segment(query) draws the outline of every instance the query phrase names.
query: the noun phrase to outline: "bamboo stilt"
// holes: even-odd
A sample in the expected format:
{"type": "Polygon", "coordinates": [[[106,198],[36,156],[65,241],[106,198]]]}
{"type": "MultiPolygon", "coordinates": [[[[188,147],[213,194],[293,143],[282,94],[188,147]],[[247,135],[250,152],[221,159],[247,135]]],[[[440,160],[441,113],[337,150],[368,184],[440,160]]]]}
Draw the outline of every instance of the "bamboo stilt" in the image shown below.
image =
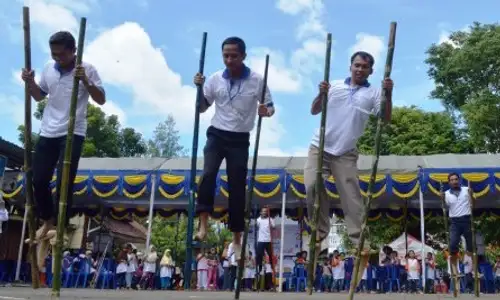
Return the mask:
{"type": "MultiPolygon", "coordinates": [[[[26,198],[25,207],[27,214],[29,233],[29,249],[28,255],[31,267],[32,288],[37,290],[40,286],[39,269],[38,269],[36,245],[35,243],[36,227],[36,223],[34,215],[33,198],[33,184],[32,155],[32,125],[31,94],[29,88],[28,83],[25,83],[25,108],[24,153],[25,190],[25,194],[26,198]]],[[[25,69],[29,71],[31,70],[31,51],[30,28],[30,16],[29,7],[23,7],[23,20],[24,42],[24,49],[25,69]]]]}
{"type": "MultiPolygon", "coordinates": [[[[192,265],[193,254],[192,250],[193,242],[194,220],[195,200],[197,188],[196,178],[197,168],[197,159],[199,132],[200,108],[200,104],[204,97],[203,86],[199,85],[197,89],[195,108],[195,112],[192,147],[190,177],[190,182],[188,216],[186,244],[186,255],[184,271],[184,289],[189,291],[191,282],[192,265]]],[[[203,74],[204,70],[205,54],[206,48],[207,34],[205,31],[203,34],[198,73],[203,74]]]]}
{"type": "MultiPolygon", "coordinates": [[[[323,157],[325,141],[325,132],[327,112],[328,94],[324,92],[321,96],[322,106],[319,137],[319,149],[317,167],[316,171],[315,194],[312,217],[310,224],[311,231],[309,245],[310,261],[308,265],[307,288],[308,294],[312,295],[313,290],[316,262],[316,256],[320,253],[316,254],[317,232],[317,225],[319,213],[321,192],[324,188],[323,179],[323,157]]],[[[332,34],[328,32],[327,36],[324,75],[324,82],[329,82],[330,72],[331,51],[332,39],[332,34]]]]}
{"type": "MultiPolygon", "coordinates": [[[[375,184],[380,153],[382,132],[384,128],[384,121],[387,98],[387,92],[383,87],[381,95],[381,104],[380,113],[378,117],[377,128],[375,139],[375,155],[372,167],[372,171],[367,191],[369,192],[365,199],[363,217],[363,221],[358,245],[357,245],[355,266],[353,274],[353,279],[351,282],[348,299],[352,300],[356,289],[360,279],[360,267],[362,253],[367,232],[366,231],[371,202],[373,198],[373,188],[375,184]]],[[[389,78],[391,74],[394,53],[396,33],[397,23],[393,21],[390,26],[390,32],[388,44],[388,49],[385,67],[384,78],[389,78]]],[[[366,268],[364,264],[362,268],[366,268]]]]}
{"type": "MultiPolygon", "coordinates": [[[[248,188],[248,195],[246,200],[245,215],[245,227],[243,235],[243,239],[242,243],[240,259],[238,263],[238,271],[236,281],[235,295],[235,299],[239,299],[241,288],[241,283],[244,269],[244,265],[246,256],[246,249],[248,238],[248,232],[250,225],[250,217],[253,198],[254,193],[253,190],[255,183],[256,171],[257,167],[258,153],[260,138],[261,127],[262,123],[262,118],[260,115],[258,119],[256,131],[256,139],[254,149],[254,153],[250,181],[248,188]]],[[[266,55],[264,75],[263,82],[263,87],[260,102],[260,104],[264,104],[267,88],[268,71],[269,63],[269,55],[266,55]]]]}
{"type": "MultiPolygon", "coordinates": [[[[55,247],[54,248],[54,266],[53,281],[52,296],[59,298],[60,296],[61,282],[62,250],[64,242],[64,236],[66,224],[67,201],[68,193],[73,191],[68,191],[68,182],[70,179],[70,169],[74,134],[76,107],[78,96],[79,78],[75,77],[73,81],[73,85],[70,106],[68,132],[66,137],[66,141],[60,190],[59,209],[55,247]]],[[[86,18],[81,18],[79,33],[77,50],[76,65],[81,65],[82,61],[86,26],[86,18]]]]}
{"type": "Polygon", "coordinates": [[[473,258],[474,284],[474,291],[475,297],[479,298],[480,296],[479,282],[478,265],[477,243],[476,242],[476,232],[475,228],[474,215],[475,201],[472,188],[471,187],[471,183],[469,179],[468,184],[470,199],[470,206],[471,212],[470,219],[472,236],[473,258]]]}

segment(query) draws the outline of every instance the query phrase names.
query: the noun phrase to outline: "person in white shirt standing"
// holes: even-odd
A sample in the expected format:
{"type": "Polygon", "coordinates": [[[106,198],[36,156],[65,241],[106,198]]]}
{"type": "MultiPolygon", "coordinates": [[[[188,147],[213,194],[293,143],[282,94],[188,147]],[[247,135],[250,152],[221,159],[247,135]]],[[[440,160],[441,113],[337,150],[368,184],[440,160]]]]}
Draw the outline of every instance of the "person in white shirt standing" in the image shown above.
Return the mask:
{"type": "MultiPolygon", "coordinates": [[[[328,107],[326,119],[325,145],[323,157],[323,168],[322,172],[325,179],[332,175],[335,179],[335,183],[339,194],[350,240],[354,245],[358,245],[363,218],[362,214],[364,206],[359,184],[357,167],[358,153],[356,146],[358,139],[363,133],[371,114],[378,115],[381,109],[381,89],[370,84],[367,79],[373,72],[374,59],[371,54],[361,51],[353,54],[351,58],[350,77],[333,83],[323,82],[319,84],[319,94],[313,101],[311,108],[311,114],[316,115],[321,112],[322,104],[322,95],[326,93],[328,97],[328,107]]],[[[313,136],[304,170],[304,181],[307,197],[308,217],[311,221],[316,192],[320,193],[319,214],[317,226],[317,248],[321,248],[321,242],[328,236],[330,228],[330,204],[326,191],[316,191],[316,177],[319,148],[320,130],[318,129],[313,136]]],[[[385,78],[383,84],[387,97],[384,120],[389,123],[391,117],[393,81],[389,78],[385,78]]],[[[364,270],[361,266],[359,279],[364,270]]],[[[365,241],[364,245],[369,247],[369,242],[365,241]]],[[[317,249],[316,253],[320,253],[321,249],[317,249]]],[[[367,253],[363,253],[366,259],[367,253]]]]}
{"type": "Polygon", "coordinates": [[[470,293],[473,292],[474,288],[473,267],[473,261],[472,256],[467,253],[465,253],[463,257],[464,272],[465,280],[465,290],[470,293]]]}
{"type": "Polygon", "coordinates": [[[241,234],[244,230],[246,188],[250,140],[250,131],[254,128],[256,116],[269,117],[274,114],[274,108],[270,92],[266,89],[264,105],[259,103],[264,85],[262,76],[253,71],[243,63],[246,56],[246,46],[244,41],[237,37],[229,37],[222,44],[222,55],[226,69],[216,72],[205,81],[203,74],[196,74],[193,81],[197,85],[203,85],[204,99],[200,104],[200,112],[205,112],[211,105],[215,103],[215,113],[211,121],[211,125],[207,131],[207,140],[204,149],[204,167],[198,191],[197,205],[200,221],[196,240],[204,240],[207,234],[208,218],[213,211],[217,176],[221,163],[225,158],[228,179],[229,205],[229,227],[233,235],[233,245],[236,259],[239,260],[241,249],[241,234]]]}
{"type": "Polygon", "coordinates": [[[448,181],[450,188],[440,196],[448,207],[450,224],[450,243],[449,247],[450,253],[450,264],[455,267],[458,263],[459,245],[462,235],[465,239],[466,244],[465,246],[468,253],[471,257],[473,250],[471,224],[470,220],[471,214],[471,207],[470,202],[473,201],[472,188],[460,186],[460,176],[456,173],[450,173],[448,176],[448,181]]]}
{"type": "Polygon", "coordinates": [[[71,33],[65,31],[61,31],[52,35],[49,40],[51,55],[54,61],[47,64],[42,71],[39,83],[36,83],[34,71],[22,69],[22,79],[28,84],[31,95],[37,102],[41,101],[47,97],[47,104],[43,112],[42,122],[38,141],[36,145],[33,166],[33,175],[34,197],[39,218],[43,221],[42,227],[37,231],[36,238],[38,240],[47,235],[48,231],[54,229],[58,214],[61,181],[63,166],[63,159],[69,120],[70,100],[75,76],[80,79],[76,112],[75,128],[71,158],[70,173],[67,200],[67,210],[66,223],[71,215],[73,185],[77,170],[87,129],[87,108],[89,96],[101,106],[105,103],[105,94],[101,80],[95,67],[88,63],[84,62],[80,65],[75,65],[76,59],[76,44],[75,39],[71,33]],[[56,200],[54,205],[53,196],[51,192],[50,183],[57,164],[57,177],[56,200]]]}
{"type": "Polygon", "coordinates": [[[274,269],[272,255],[273,255],[271,237],[272,231],[275,227],[275,223],[273,219],[268,215],[268,208],[262,208],[260,217],[256,219],[258,229],[258,233],[256,255],[256,261],[258,274],[261,274],[262,270],[262,266],[264,254],[265,251],[270,258],[271,269],[274,269]]]}

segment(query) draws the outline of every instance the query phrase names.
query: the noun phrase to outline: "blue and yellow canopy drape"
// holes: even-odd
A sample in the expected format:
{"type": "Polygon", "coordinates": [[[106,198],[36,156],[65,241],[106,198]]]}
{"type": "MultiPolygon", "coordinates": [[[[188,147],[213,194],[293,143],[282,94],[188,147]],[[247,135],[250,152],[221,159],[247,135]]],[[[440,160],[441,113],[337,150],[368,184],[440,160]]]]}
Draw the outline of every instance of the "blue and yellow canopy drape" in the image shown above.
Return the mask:
{"type": "MultiPolygon", "coordinates": [[[[89,198],[104,199],[112,209],[113,216],[119,218],[132,214],[138,217],[147,217],[148,207],[143,205],[134,205],[134,201],[147,201],[151,195],[154,178],[155,182],[155,203],[163,203],[155,209],[157,214],[164,217],[170,217],[186,210],[190,187],[189,171],[166,171],[162,170],[151,172],[121,171],[80,171],[74,180],[73,193],[78,198],[85,199],[89,198]]],[[[493,209],[499,209],[500,189],[500,168],[494,169],[457,170],[453,169],[425,169],[420,172],[404,174],[377,174],[373,191],[374,202],[383,199],[392,205],[376,208],[370,217],[371,221],[381,217],[387,217],[395,221],[402,219],[401,213],[404,200],[418,200],[420,187],[426,200],[438,200],[441,183],[446,190],[448,173],[457,171],[461,175],[464,186],[470,184],[475,196],[478,200],[487,199],[483,206],[493,209]]],[[[287,193],[287,199],[295,198],[300,201],[306,198],[306,190],[303,175],[290,174],[284,170],[258,170],[254,186],[250,187],[251,181],[248,177],[247,188],[251,188],[256,198],[257,204],[261,205],[281,203],[282,193],[287,193]]],[[[223,199],[229,197],[230,187],[229,179],[225,173],[221,172],[217,179],[216,195],[223,199]]],[[[13,199],[17,196],[22,197],[24,190],[24,176],[19,176],[12,188],[3,192],[3,199],[13,199]]],[[[334,177],[325,179],[324,184],[327,195],[333,199],[339,199],[339,195],[334,177]]],[[[368,192],[369,175],[359,175],[360,194],[366,196],[368,192]]],[[[92,215],[98,208],[86,207],[79,210],[92,215]]],[[[438,215],[440,211],[426,210],[426,218],[438,215]]],[[[298,217],[297,210],[287,209],[287,214],[293,217],[298,217]]],[[[55,194],[57,181],[55,176],[51,183],[51,189],[55,194]]],[[[222,208],[218,213],[218,218],[226,218],[226,213],[222,208]]],[[[410,211],[409,215],[419,219],[419,213],[410,211]]],[[[197,184],[202,180],[199,173],[196,179],[197,184]]],[[[336,215],[342,215],[342,211],[337,210],[336,215]]]]}

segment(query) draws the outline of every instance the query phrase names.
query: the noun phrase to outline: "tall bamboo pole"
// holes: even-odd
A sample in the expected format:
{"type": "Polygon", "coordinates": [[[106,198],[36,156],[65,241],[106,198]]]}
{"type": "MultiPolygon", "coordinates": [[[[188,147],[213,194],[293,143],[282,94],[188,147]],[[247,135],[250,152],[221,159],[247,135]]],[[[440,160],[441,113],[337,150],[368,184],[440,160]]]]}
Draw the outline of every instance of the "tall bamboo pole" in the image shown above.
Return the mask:
{"type": "MultiPolygon", "coordinates": [[[[250,225],[251,210],[253,199],[254,194],[253,190],[255,183],[256,172],[257,166],[258,156],[258,152],[260,140],[260,135],[262,122],[262,118],[260,115],[258,119],[256,131],[256,136],[250,181],[248,188],[248,193],[246,201],[245,214],[245,225],[241,250],[241,254],[240,259],[238,263],[238,271],[236,280],[235,299],[239,299],[241,287],[241,283],[244,269],[244,265],[246,257],[246,250],[248,238],[248,233],[250,225]]],[[[260,101],[260,105],[264,103],[267,90],[268,69],[269,65],[269,55],[266,55],[264,75],[263,82],[263,87],[260,101]]]]}
{"type": "Polygon", "coordinates": [[[442,182],[440,182],[440,190],[441,204],[443,213],[443,217],[445,232],[446,240],[448,244],[448,255],[450,259],[450,262],[451,280],[453,280],[454,286],[453,294],[455,298],[458,296],[458,284],[457,273],[455,272],[456,268],[453,267],[454,261],[453,263],[452,256],[450,247],[451,241],[449,231],[449,221],[445,203],[444,192],[444,186],[442,182]]]}
{"type": "MultiPolygon", "coordinates": [[[[68,132],[67,132],[63,166],[60,190],[58,222],[57,225],[56,241],[54,249],[54,268],[53,281],[52,296],[59,298],[60,296],[61,281],[62,251],[64,240],[64,236],[66,224],[67,200],[68,194],[74,192],[68,190],[68,182],[70,179],[70,169],[73,143],[73,139],[75,123],[76,107],[78,97],[79,79],[75,76],[73,81],[73,85],[70,106],[68,132]]],[[[79,33],[77,50],[76,65],[81,65],[83,53],[86,25],[86,18],[81,18],[79,33]]]]}
{"type": "MultiPolygon", "coordinates": [[[[373,196],[373,188],[375,184],[380,153],[382,132],[384,128],[385,108],[386,110],[387,95],[388,91],[382,87],[380,113],[378,117],[377,127],[375,139],[375,155],[372,166],[372,171],[367,191],[369,192],[365,199],[363,217],[363,221],[358,245],[357,245],[355,266],[349,292],[349,300],[353,299],[355,291],[359,282],[361,259],[363,247],[367,232],[367,224],[370,207],[373,196]]],[[[397,22],[392,22],[390,26],[390,32],[388,44],[388,50],[386,60],[384,75],[384,79],[390,77],[391,73],[394,53],[396,34],[397,22]]]]}
{"type": "MultiPolygon", "coordinates": [[[[37,254],[35,241],[36,229],[36,223],[34,215],[33,202],[33,181],[32,158],[32,125],[31,96],[28,83],[25,83],[25,113],[24,148],[24,161],[25,183],[25,195],[26,199],[25,206],[27,213],[29,232],[29,257],[31,268],[32,287],[37,290],[40,286],[39,273],[37,259],[37,254]]],[[[25,68],[29,72],[31,69],[31,52],[30,29],[30,18],[29,7],[24,6],[23,11],[24,50],[25,68]]]]}
{"type": "MultiPolygon", "coordinates": [[[[319,149],[316,173],[316,177],[315,196],[312,215],[312,219],[310,223],[311,232],[310,237],[309,245],[310,261],[308,265],[307,288],[309,295],[312,295],[315,274],[316,262],[316,255],[317,232],[317,227],[320,205],[320,198],[324,189],[323,176],[323,158],[325,142],[325,132],[327,112],[328,93],[323,93],[321,96],[322,106],[319,137],[319,149]]],[[[324,75],[324,82],[329,82],[330,72],[332,38],[332,34],[328,32],[327,36],[325,62],[324,75]]]]}
{"type": "MultiPolygon", "coordinates": [[[[195,202],[197,187],[196,179],[197,167],[197,159],[199,132],[200,108],[200,104],[204,96],[202,85],[198,85],[197,90],[195,108],[195,114],[191,158],[190,181],[189,200],[187,229],[186,246],[186,256],[184,270],[184,286],[185,290],[190,289],[192,266],[191,267],[193,256],[192,250],[194,225],[194,216],[195,202]]],[[[203,74],[204,70],[205,56],[207,37],[207,32],[203,32],[202,44],[199,62],[199,68],[198,73],[203,74]]]]}
{"type": "Polygon", "coordinates": [[[476,241],[476,233],[474,219],[474,215],[475,201],[473,191],[471,186],[471,182],[472,181],[468,180],[468,186],[470,198],[470,208],[471,212],[470,217],[470,223],[472,235],[472,243],[473,253],[472,251],[473,259],[474,282],[474,292],[476,298],[480,297],[479,283],[478,264],[477,244],[476,241]]]}

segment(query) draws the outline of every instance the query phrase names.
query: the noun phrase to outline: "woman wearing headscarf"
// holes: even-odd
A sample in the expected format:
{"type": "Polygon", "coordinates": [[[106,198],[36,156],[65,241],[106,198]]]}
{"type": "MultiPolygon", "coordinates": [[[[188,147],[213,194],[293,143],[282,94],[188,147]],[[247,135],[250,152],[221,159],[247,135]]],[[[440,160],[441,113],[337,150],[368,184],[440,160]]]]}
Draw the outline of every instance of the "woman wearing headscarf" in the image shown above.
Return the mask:
{"type": "Polygon", "coordinates": [[[153,245],[152,245],[149,247],[149,251],[144,260],[144,264],[143,273],[141,280],[139,284],[139,288],[148,289],[153,289],[154,283],[154,279],[156,271],[156,262],[158,258],[158,257],[155,246],[153,245]]]}
{"type": "Polygon", "coordinates": [[[171,255],[171,251],[170,249],[166,249],[160,262],[160,276],[161,288],[162,290],[166,290],[170,289],[171,285],[171,281],[174,265],[174,263],[171,255]]]}

